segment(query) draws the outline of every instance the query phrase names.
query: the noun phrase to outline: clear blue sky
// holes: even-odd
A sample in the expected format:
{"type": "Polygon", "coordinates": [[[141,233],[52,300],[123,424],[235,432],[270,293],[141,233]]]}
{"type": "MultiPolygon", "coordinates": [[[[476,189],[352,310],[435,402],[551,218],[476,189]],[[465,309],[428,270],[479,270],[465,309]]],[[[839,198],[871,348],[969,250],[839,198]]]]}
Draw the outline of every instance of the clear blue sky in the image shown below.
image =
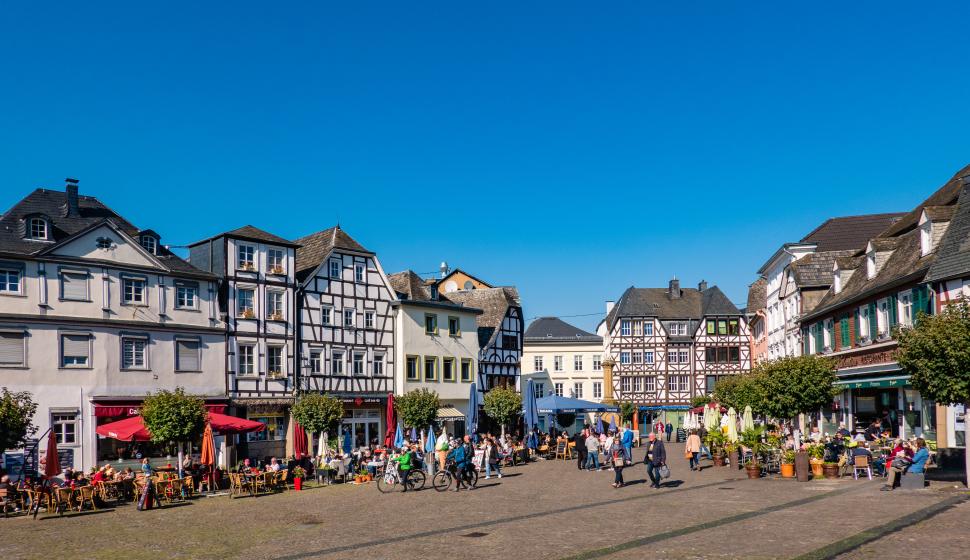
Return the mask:
{"type": "MultiPolygon", "coordinates": [[[[7,3],[0,19],[0,206],[6,208],[35,187],[61,188],[65,176],[79,177],[82,193],[97,196],[141,227],[157,229],[167,244],[183,244],[248,222],[291,239],[339,223],[361,243],[378,252],[386,270],[434,271],[442,259],[491,281],[519,286],[527,316],[593,314],[629,286],[662,286],[675,273],[686,286],[705,278],[742,304],[758,267],[782,242],[796,240],[830,216],[910,209],[970,160],[970,59],[962,24],[969,16],[966,2],[947,7],[880,2],[784,3],[774,2],[352,2],[294,5],[260,1],[225,3],[7,3]]],[[[597,316],[572,320],[591,329],[597,316]]]]}

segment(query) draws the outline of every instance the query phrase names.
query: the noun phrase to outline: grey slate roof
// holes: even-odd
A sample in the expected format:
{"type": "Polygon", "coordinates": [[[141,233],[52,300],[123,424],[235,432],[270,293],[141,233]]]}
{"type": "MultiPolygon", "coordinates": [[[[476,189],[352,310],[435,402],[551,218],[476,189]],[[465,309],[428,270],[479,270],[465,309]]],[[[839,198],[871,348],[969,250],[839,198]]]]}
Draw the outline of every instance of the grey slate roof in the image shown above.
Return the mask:
{"type": "Polygon", "coordinates": [[[283,238],[251,225],[245,225],[245,226],[213,236],[193,243],[189,245],[190,247],[204,243],[210,240],[225,236],[247,240],[267,243],[277,245],[293,247],[297,247],[297,244],[289,240],[283,238]]]}
{"type": "Polygon", "coordinates": [[[876,236],[904,216],[904,213],[883,213],[877,214],[837,217],[828,219],[803,238],[801,243],[813,243],[817,245],[816,251],[821,252],[851,250],[856,250],[865,245],[868,240],[876,236]]]}
{"type": "Polygon", "coordinates": [[[963,186],[956,208],[946,232],[938,247],[936,260],[931,266],[926,277],[926,281],[937,281],[967,275],[970,271],[970,186],[963,186]]]}
{"type": "Polygon", "coordinates": [[[613,326],[619,317],[639,317],[646,316],[664,319],[700,319],[706,316],[721,315],[741,315],[740,311],[721,291],[717,286],[712,286],[702,292],[693,288],[681,288],[681,298],[670,299],[667,288],[639,288],[631,287],[626,290],[606,318],[609,327],[613,326]]]}
{"type": "Polygon", "coordinates": [[[448,298],[448,294],[439,292],[437,301],[431,298],[431,288],[436,283],[422,278],[416,273],[410,270],[400,272],[388,275],[388,280],[392,288],[402,302],[410,302],[428,305],[434,307],[444,307],[458,309],[474,313],[481,313],[482,310],[468,306],[453,301],[448,298]]]}
{"type": "Polygon", "coordinates": [[[296,252],[296,272],[298,277],[302,277],[314,270],[333,249],[341,249],[373,255],[374,253],[366,249],[341,229],[339,225],[295,240],[299,246],[296,252]]]}
{"type": "Polygon", "coordinates": [[[447,297],[452,301],[473,308],[480,309],[484,312],[476,317],[480,347],[484,348],[496,337],[502,322],[510,307],[522,307],[516,287],[497,287],[471,290],[462,290],[448,293],[447,297]]]}
{"type": "Polygon", "coordinates": [[[759,277],[756,281],[749,286],[748,297],[746,305],[746,313],[753,313],[765,309],[767,297],[767,280],[763,277],[759,277]]]}
{"type": "Polygon", "coordinates": [[[967,165],[950,178],[944,186],[939,189],[881,234],[886,237],[897,235],[917,226],[923,208],[929,206],[944,206],[954,204],[959,197],[962,189],[962,179],[970,174],[970,165],[967,165]]]}
{"type": "Polygon", "coordinates": [[[810,254],[790,264],[797,285],[801,288],[814,287],[824,287],[831,286],[833,282],[833,266],[837,258],[850,257],[857,251],[852,250],[830,251],[810,254]]]}
{"type": "Polygon", "coordinates": [[[533,321],[526,330],[524,336],[525,342],[602,342],[602,337],[582,330],[556,317],[540,317],[533,321]]]}
{"type": "MultiPolygon", "coordinates": [[[[149,230],[140,230],[94,197],[82,195],[78,196],[79,216],[68,216],[66,211],[67,197],[65,192],[46,189],[36,189],[12,207],[0,217],[0,253],[12,256],[34,256],[102,223],[109,222],[126,234],[137,240],[140,232],[149,230]],[[22,219],[34,215],[42,215],[49,220],[51,227],[50,235],[54,243],[24,239],[22,232],[22,219]]],[[[195,267],[159,244],[155,257],[165,266],[173,271],[197,276],[214,277],[209,273],[195,267]]]]}

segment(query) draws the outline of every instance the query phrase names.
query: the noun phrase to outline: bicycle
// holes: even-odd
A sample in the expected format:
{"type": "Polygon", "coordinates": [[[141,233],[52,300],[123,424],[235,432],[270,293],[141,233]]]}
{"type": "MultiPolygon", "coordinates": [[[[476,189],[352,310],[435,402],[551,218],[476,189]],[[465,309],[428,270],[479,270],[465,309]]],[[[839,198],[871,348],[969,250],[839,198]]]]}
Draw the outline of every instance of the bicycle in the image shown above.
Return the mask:
{"type": "MultiPolygon", "coordinates": [[[[377,488],[382,493],[390,493],[396,491],[399,487],[403,492],[406,488],[402,482],[402,477],[396,462],[390,461],[385,469],[383,474],[377,478],[377,488]]],[[[424,488],[426,481],[426,477],[423,471],[412,468],[408,477],[407,490],[418,490],[424,488]]]]}
{"type": "MultiPolygon", "coordinates": [[[[456,469],[454,463],[449,462],[444,470],[437,471],[432,480],[432,485],[436,491],[442,492],[449,489],[454,481],[455,476],[452,471],[456,469]]],[[[478,472],[473,467],[469,470],[465,471],[465,478],[464,483],[473,488],[477,487],[478,477],[478,472]]]]}

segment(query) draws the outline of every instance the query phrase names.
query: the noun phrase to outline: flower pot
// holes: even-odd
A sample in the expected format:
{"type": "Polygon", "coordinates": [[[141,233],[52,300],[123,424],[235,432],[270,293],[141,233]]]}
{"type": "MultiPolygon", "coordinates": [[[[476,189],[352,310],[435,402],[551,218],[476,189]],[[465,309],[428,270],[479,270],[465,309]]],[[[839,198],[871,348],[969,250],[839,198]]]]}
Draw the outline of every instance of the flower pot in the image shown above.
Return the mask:
{"type": "Polygon", "coordinates": [[[784,478],[793,478],[795,475],[795,469],[794,464],[781,464],[780,468],[781,472],[781,476],[784,478]]]}
{"type": "Polygon", "coordinates": [[[717,454],[713,455],[712,459],[714,466],[724,466],[725,464],[725,456],[722,454],[717,454]]]}
{"type": "Polygon", "coordinates": [[[761,469],[759,464],[753,462],[749,462],[745,467],[746,473],[749,479],[755,479],[760,478],[761,474],[761,469]]]}
{"type": "Polygon", "coordinates": [[[295,478],[293,479],[294,483],[294,490],[299,491],[303,490],[302,489],[302,478],[295,478]]]}
{"type": "Polygon", "coordinates": [[[740,470],[741,466],[739,463],[739,455],[737,451],[732,451],[734,452],[730,452],[728,457],[731,466],[740,470]]]}
{"type": "Polygon", "coordinates": [[[369,474],[365,476],[365,482],[369,482],[373,480],[373,475],[369,474]]]}
{"type": "Polygon", "coordinates": [[[835,479],[839,478],[839,465],[836,463],[826,463],[822,465],[824,477],[831,479],[835,479]]]}
{"type": "Polygon", "coordinates": [[[823,463],[819,460],[814,459],[810,462],[811,466],[812,477],[823,477],[823,463]]]}

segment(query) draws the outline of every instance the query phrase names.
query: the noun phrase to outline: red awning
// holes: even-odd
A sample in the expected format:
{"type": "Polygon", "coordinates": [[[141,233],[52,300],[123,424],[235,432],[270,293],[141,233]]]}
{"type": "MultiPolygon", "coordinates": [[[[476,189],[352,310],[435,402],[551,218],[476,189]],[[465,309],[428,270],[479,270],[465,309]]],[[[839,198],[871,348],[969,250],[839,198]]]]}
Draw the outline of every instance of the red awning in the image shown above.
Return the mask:
{"type": "MultiPolygon", "coordinates": [[[[131,417],[138,416],[142,405],[142,401],[108,402],[94,402],[94,417],[109,417],[126,416],[131,417]]],[[[206,407],[209,412],[223,414],[227,408],[226,404],[214,404],[206,403],[206,407]]]]}
{"type": "MultiPolygon", "coordinates": [[[[96,433],[102,436],[123,441],[147,441],[151,440],[151,435],[140,416],[134,416],[125,419],[96,427],[96,433]]],[[[213,412],[209,412],[209,421],[213,431],[225,434],[257,432],[265,430],[267,425],[259,422],[230,416],[213,412]]]]}

